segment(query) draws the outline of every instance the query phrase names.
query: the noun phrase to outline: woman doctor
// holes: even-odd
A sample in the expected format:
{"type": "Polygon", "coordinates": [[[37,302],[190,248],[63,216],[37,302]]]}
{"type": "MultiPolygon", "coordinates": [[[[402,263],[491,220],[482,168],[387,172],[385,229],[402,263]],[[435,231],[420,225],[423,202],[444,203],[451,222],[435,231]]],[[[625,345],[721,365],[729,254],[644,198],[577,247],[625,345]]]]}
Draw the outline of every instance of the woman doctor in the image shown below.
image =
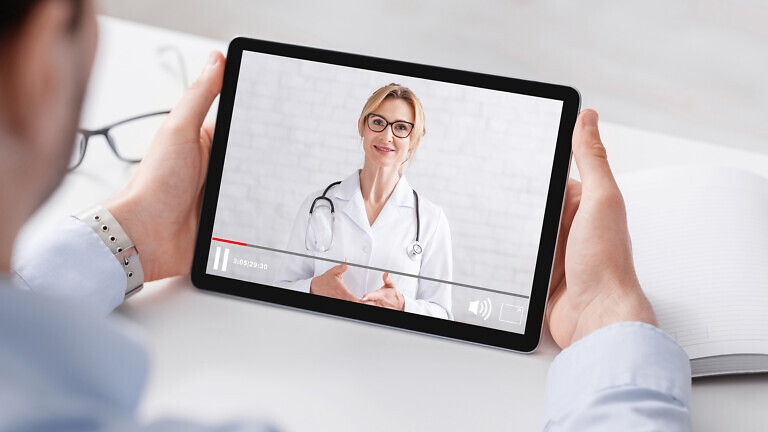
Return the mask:
{"type": "Polygon", "coordinates": [[[420,101],[410,89],[396,84],[390,84],[375,91],[364,106],[358,122],[364,155],[363,166],[341,181],[333,183],[311,194],[300,207],[289,241],[288,250],[304,255],[288,255],[278,275],[277,285],[296,290],[388,308],[448,319],[452,319],[450,285],[440,281],[449,281],[452,277],[452,249],[448,222],[441,208],[421,197],[412,189],[403,173],[405,163],[412,160],[425,132],[424,115],[420,101]],[[376,270],[370,268],[390,269],[393,273],[376,270]]]}

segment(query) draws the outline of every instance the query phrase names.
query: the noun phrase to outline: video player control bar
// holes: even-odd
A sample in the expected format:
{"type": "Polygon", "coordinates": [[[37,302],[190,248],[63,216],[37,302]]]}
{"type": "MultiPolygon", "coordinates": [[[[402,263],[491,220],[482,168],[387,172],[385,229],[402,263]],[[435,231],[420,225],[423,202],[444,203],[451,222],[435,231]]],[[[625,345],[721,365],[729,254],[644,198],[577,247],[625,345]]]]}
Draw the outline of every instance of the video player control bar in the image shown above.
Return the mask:
{"type": "Polygon", "coordinates": [[[449,284],[455,286],[515,297],[529,299],[530,297],[525,295],[495,290],[478,286],[444,280],[422,276],[376,267],[358,264],[300,253],[287,251],[279,249],[264,246],[249,244],[221,238],[212,237],[213,241],[221,242],[279,253],[291,255],[330,262],[337,264],[345,264],[364,269],[378,271],[410,277],[441,283],[449,284]]]}

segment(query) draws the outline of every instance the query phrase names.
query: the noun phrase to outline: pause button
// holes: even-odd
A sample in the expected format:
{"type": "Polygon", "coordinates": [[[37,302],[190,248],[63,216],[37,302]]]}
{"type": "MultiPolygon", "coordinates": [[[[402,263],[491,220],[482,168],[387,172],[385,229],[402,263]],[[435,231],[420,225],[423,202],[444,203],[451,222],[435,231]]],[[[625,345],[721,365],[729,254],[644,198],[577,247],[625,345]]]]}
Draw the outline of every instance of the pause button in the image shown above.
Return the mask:
{"type": "MultiPolygon", "coordinates": [[[[225,247],[223,256],[223,260],[221,260],[221,271],[226,272],[227,269],[228,257],[230,249],[225,247]]],[[[222,248],[220,247],[216,247],[215,257],[214,262],[214,270],[218,270],[220,261],[222,248]]]]}

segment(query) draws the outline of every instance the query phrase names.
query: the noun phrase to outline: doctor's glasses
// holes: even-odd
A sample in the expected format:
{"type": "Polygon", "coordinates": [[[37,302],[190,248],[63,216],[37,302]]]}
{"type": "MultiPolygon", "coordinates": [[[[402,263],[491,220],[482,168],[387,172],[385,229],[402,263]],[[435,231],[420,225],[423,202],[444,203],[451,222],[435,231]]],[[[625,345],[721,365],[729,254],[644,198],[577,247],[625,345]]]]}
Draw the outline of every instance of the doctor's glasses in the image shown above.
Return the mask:
{"type": "Polygon", "coordinates": [[[407,138],[413,130],[414,124],[409,122],[403,121],[388,122],[385,118],[377,114],[369,113],[367,116],[367,127],[374,132],[381,132],[385,130],[387,126],[391,126],[391,129],[394,136],[400,138],[407,138]]]}

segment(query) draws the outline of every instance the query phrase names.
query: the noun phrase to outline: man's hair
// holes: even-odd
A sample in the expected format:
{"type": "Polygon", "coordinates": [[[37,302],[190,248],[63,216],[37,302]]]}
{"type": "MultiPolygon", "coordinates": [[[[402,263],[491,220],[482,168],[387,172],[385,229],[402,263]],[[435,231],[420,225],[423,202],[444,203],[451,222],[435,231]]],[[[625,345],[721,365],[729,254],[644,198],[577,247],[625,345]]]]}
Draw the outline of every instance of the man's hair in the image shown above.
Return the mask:
{"type": "MultiPolygon", "coordinates": [[[[18,31],[23,27],[35,7],[39,5],[42,1],[59,1],[57,0],[2,0],[0,3],[0,42],[4,43],[15,36],[18,31]]],[[[70,30],[73,31],[77,28],[81,19],[83,4],[83,0],[68,0],[72,5],[72,15],[70,25],[70,30]]]]}

